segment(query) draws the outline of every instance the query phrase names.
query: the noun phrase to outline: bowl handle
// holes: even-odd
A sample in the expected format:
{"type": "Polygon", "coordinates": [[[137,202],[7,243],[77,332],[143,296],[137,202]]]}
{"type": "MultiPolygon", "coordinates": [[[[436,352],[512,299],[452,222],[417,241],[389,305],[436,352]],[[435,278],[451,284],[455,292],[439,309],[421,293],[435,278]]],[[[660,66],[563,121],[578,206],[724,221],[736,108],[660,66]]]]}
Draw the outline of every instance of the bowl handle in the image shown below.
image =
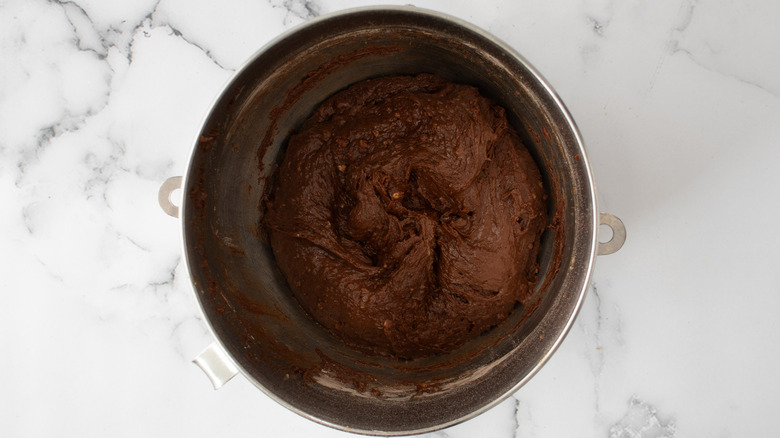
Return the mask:
{"type": "Polygon", "coordinates": [[[193,362],[201,368],[210,380],[213,385],[215,390],[220,388],[238,373],[238,369],[220,346],[216,342],[211,344],[192,360],[193,362]]]}
{"type": "Polygon", "coordinates": [[[181,188],[183,178],[180,176],[175,176],[166,179],[160,187],[158,194],[158,201],[160,206],[164,212],[173,217],[179,218],[179,206],[173,203],[171,198],[174,191],[181,188]]]}
{"type": "Polygon", "coordinates": [[[598,242],[598,246],[597,255],[606,255],[614,253],[621,249],[626,239],[626,230],[622,221],[616,216],[606,213],[599,213],[600,225],[606,225],[612,230],[613,234],[611,239],[607,242],[598,242]]]}

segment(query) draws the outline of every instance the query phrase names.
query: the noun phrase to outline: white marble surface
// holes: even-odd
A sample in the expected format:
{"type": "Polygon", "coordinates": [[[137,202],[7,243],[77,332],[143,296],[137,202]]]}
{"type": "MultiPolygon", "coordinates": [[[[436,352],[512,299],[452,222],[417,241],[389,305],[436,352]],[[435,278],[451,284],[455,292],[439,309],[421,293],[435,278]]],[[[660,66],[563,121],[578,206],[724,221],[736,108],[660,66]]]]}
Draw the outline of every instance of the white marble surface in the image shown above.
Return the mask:
{"type": "MultiPolygon", "coordinates": [[[[548,365],[512,398],[475,419],[429,437],[743,437],[776,435],[780,400],[780,172],[780,3],[769,0],[686,0],[430,1],[411,2],[466,19],[502,38],[528,58],[558,90],[583,132],[597,179],[602,209],[620,216],[628,228],[628,242],[618,254],[598,258],[591,289],[575,327],[548,365]]],[[[216,393],[190,359],[210,342],[182,265],[177,221],[163,214],[156,203],[157,189],[166,177],[183,173],[198,126],[216,93],[247,57],[279,33],[315,15],[375,2],[340,0],[70,0],[0,0],[0,290],[0,437],[67,436],[90,437],[153,436],[351,436],[305,420],[279,406],[239,376],[216,393]]]]}

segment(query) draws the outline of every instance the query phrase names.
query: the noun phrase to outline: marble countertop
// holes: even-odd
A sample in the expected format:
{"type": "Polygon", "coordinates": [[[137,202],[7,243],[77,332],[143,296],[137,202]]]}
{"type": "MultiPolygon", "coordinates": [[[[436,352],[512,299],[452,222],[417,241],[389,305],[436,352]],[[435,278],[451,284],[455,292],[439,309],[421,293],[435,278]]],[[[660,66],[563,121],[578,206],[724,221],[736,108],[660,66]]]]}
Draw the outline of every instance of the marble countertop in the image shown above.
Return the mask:
{"type": "MultiPolygon", "coordinates": [[[[768,1],[687,0],[667,1],[564,0],[553,2],[497,0],[458,2],[429,0],[410,3],[463,18],[498,36],[525,56],[555,87],[582,130],[597,181],[601,209],[621,217],[629,238],[617,255],[599,257],[584,307],[565,342],[541,372],[505,402],[474,419],[427,437],[700,437],[766,436],[777,432],[775,417],[780,407],[780,171],[780,3],[768,1]]],[[[104,0],[0,0],[0,200],[0,283],[3,297],[0,309],[0,435],[11,437],[54,436],[102,437],[107,436],[353,436],[308,421],[278,405],[240,376],[216,392],[191,359],[212,341],[197,308],[183,264],[178,222],[159,210],[156,192],[166,177],[183,174],[201,120],[221,87],[249,56],[281,32],[317,15],[375,2],[342,0],[104,0]]]]}

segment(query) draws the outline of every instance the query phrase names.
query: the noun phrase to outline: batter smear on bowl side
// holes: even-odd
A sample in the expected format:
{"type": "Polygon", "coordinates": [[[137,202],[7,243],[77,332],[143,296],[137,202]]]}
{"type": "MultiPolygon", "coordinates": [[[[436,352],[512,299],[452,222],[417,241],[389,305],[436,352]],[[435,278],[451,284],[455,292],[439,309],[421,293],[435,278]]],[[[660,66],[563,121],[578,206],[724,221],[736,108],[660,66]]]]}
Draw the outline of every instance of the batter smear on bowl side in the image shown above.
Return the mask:
{"type": "Polygon", "coordinates": [[[362,81],[326,100],[290,139],[266,205],[264,223],[278,265],[299,303],[317,322],[349,344],[380,355],[412,359],[450,351],[505,320],[515,307],[531,296],[537,278],[540,237],[546,226],[545,191],[538,166],[508,123],[502,108],[492,103],[471,86],[456,84],[434,75],[424,74],[416,76],[394,76],[362,81]]]}

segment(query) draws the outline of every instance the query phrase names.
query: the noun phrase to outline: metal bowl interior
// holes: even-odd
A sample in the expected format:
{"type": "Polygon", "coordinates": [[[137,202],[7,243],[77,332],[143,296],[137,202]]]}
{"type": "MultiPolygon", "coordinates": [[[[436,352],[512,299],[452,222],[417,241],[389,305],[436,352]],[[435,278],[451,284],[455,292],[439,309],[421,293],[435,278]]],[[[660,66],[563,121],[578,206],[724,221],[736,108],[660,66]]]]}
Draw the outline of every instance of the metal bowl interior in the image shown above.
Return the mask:
{"type": "Polygon", "coordinates": [[[340,429],[371,434],[392,435],[419,433],[445,427],[476,415],[505,398],[533,375],[558,346],[578,311],[592,268],[596,240],[596,202],[588,162],[576,127],[555,93],[523,58],[477,28],[436,13],[403,7],[353,10],[313,21],[276,40],[247,63],[227,86],[204,123],[185,178],[182,217],[186,260],[199,303],[215,336],[247,378],[280,403],[309,418],[340,429]],[[292,297],[262,231],[260,202],[274,166],[283,155],[287,137],[326,97],[362,79],[394,74],[415,74],[425,72],[438,74],[456,82],[476,85],[481,92],[505,108],[509,119],[541,167],[550,196],[549,207],[557,223],[544,234],[537,301],[517,310],[502,324],[450,354],[404,362],[366,355],[347,347],[311,320],[292,297]]]}

